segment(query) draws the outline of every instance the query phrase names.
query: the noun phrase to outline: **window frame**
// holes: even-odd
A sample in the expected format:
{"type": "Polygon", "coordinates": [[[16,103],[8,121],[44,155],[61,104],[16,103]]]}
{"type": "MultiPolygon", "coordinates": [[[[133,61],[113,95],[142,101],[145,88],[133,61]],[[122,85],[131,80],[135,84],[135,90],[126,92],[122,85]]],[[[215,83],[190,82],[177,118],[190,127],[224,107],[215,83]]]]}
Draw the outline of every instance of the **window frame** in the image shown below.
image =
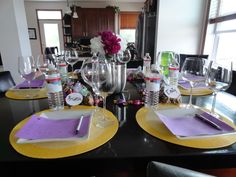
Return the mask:
{"type": "MultiPolygon", "coordinates": [[[[217,30],[217,26],[223,22],[229,21],[232,20],[236,20],[236,12],[231,13],[229,14],[223,15],[219,15],[220,11],[221,3],[222,5],[222,0],[218,0],[217,4],[216,13],[216,17],[210,18],[209,19],[211,4],[212,0],[209,0],[208,9],[207,25],[207,29],[210,25],[214,25],[211,34],[214,35],[212,45],[212,49],[210,52],[211,59],[217,60],[217,57],[216,59],[219,44],[220,36],[221,34],[232,33],[236,32],[236,29],[230,30],[232,29],[226,30],[217,30]]],[[[204,52],[206,46],[207,30],[205,32],[205,39],[203,49],[204,52]]]]}

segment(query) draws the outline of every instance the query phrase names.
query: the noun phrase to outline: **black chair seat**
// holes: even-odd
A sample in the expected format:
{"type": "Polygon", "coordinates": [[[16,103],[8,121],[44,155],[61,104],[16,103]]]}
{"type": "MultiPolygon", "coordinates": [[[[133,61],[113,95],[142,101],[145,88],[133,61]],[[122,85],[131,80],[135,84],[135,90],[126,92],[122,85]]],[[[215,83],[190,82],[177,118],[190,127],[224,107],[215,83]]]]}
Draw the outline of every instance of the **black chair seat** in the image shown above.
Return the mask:
{"type": "Polygon", "coordinates": [[[4,72],[0,72],[0,96],[3,96],[4,94],[7,90],[15,85],[15,83],[12,77],[10,72],[8,71],[2,71],[4,72]]]}

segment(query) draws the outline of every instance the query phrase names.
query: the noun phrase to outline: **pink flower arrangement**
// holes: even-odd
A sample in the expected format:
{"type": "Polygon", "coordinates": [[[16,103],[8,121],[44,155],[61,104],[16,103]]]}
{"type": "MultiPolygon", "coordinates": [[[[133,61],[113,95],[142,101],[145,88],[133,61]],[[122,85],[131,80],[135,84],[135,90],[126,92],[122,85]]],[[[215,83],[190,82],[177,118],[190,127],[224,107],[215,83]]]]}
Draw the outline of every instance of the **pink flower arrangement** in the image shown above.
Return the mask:
{"type": "Polygon", "coordinates": [[[101,55],[111,56],[115,54],[121,53],[122,52],[126,49],[127,45],[127,44],[124,39],[123,39],[119,36],[115,34],[110,31],[103,31],[105,32],[100,32],[98,36],[93,38],[90,40],[91,44],[91,51],[97,53],[98,53],[101,55]]]}

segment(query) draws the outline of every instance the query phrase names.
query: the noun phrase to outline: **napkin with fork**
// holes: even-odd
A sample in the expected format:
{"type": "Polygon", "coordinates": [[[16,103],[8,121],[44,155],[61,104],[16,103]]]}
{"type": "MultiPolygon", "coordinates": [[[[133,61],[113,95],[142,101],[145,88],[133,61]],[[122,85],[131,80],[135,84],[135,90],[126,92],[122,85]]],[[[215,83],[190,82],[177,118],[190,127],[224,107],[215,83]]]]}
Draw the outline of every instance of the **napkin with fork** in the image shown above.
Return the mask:
{"type": "Polygon", "coordinates": [[[30,86],[26,80],[22,82],[15,86],[16,89],[21,89],[36,88],[42,88],[44,85],[44,80],[40,80],[37,79],[33,80],[30,82],[30,86]]]}
{"type": "Polygon", "coordinates": [[[217,118],[206,112],[200,112],[199,114],[210,120],[221,128],[221,130],[217,129],[216,128],[201,120],[195,116],[195,113],[178,115],[179,114],[171,115],[171,116],[161,112],[156,112],[159,118],[171,132],[175,135],[179,137],[189,137],[211,135],[217,135],[236,132],[234,128],[223,121],[217,118]]]}
{"type": "Polygon", "coordinates": [[[23,139],[30,140],[33,142],[32,140],[50,141],[65,140],[68,138],[87,138],[88,136],[90,124],[91,114],[87,115],[78,117],[80,118],[74,119],[51,119],[44,117],[36,115],[33,115],[23,127],[17,132],[15,136],[18,138],[23,139]]]}

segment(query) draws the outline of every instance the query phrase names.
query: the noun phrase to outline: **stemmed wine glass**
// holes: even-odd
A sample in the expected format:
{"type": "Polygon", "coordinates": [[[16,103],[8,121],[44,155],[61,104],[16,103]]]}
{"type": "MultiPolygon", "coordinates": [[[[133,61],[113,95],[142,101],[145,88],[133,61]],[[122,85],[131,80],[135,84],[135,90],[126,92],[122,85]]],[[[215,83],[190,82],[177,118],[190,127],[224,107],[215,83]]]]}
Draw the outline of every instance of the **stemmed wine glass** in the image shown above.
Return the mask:
{"type": "MultiPolygon", "coordinates": [[[[32,87],[31,86],[31,81],[35,78],[36,70],[36,63],[33,56],[21,56],[19,57],[18,58],[18,71],[22,78],[23,78],[27,81],[28,85],[28,88],[32,87]]],[[[33,97],[31,96],[33,95],[30,94],[26,95],[26,97],[33,97]]]]}
{"type": "MultiPolygon", "coordinates": [[[[93,83],[92,84],[95,88],[98,94],[102,96],[103,100],[103,110],[106,109],[106,99],[108,95],[109,94],[113,93],[116,87],[116,78],[115,65],[116,64],[107,62],[106,59],[101,59],[94,61],[94,70],[92,80],[93,83]]],[[[101,127],[105,127],[110,124],[110,122],[108,118],[106,116],[104,111],[103,113],[100,120],[97,120],[97,126],[101,127]]]]}
{"type": "Polygon", "coordinates": [[[191,58],[186,58],[181,69],[181,75],[183,80],[189,82],[190,86],[190,95],[189,102],[187,106],[189,108],[193,107],[192,106],[192,91],[195,86],[199,83],[201,82],[205,82],[205,77],[207,70],[205,63],[206,65],[206,63],[205,59],[196,57],[189,57],[191,58]]]}
{"type": "MultiPolygon", "coordinates": [[[[95,69],[95,64],[98,60],[97,54],[95,53],[94,52],[93,56],[88,58],[84,60],[82,65],[81,68],[81,75],[84,81],[92,88],[94,93],[97,95],[98,95],[98,91],[96,89],[93,85],[94,75],[96,74],[95,69]]],[[[96,104],[96,108],[97,110],[97,106],[96,104]]]]}
{"type": "Polygon", "coordinates": [[[225,65],[226,66],[218,66],[220,65],[213,61],[210,61],[207,72],[206,77],[206,83],[208,87],[212,90],[213,90],[213,98],[211,110],[211,114],[216,117],[218,117],[214,110],[215,109],[216,97],[218,92],[220,91],[224,91],[230,87],[232,80],[232,70],[233,64],[232,62],[224,61],[225,65]]]}
{"type": "Polygon", "coordinates": [[[41,71],[40,72],[44,74],[45,77],[47,71],[48,71],[49,60],[47,59],[45,55],[41,54],[37,56],[36,59],[36,64],[37,70],[41,71]]]}
{"type": "Polygon", "coordinates": [[[76,50],[66,50],[65,52],[64,50],[65,61],[71,66],[72,70],[72,75],[74,71],[74,70],[73,66],[75,66],[73,65],[79,61],[79,59],[78,54],[76,50]]]}

